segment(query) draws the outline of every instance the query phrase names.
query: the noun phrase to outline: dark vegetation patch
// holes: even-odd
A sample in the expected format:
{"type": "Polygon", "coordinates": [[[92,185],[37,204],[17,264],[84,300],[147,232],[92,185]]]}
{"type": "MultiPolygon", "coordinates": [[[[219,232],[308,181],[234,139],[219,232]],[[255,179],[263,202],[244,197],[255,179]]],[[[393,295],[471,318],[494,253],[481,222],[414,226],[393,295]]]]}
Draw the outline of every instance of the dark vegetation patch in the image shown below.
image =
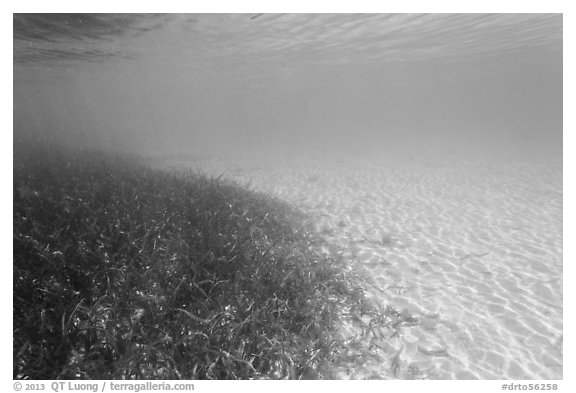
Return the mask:
{"type": "Polygon", "coordinates": [[[340,253],[321,251],[322,239],[308,229],[306,216],[281,201],[232,182],[195,173],[172,173],[149,169],[139,161],[101,153],[73,153],[31,150],[15,151],[13,194],[14,209],[13,302],[13,378],[40,379],[169,379],[330,378],[330,370],[340,355],[344,341],[336,329],[344,310],[349,316],[373,312],[358,283],[358,276],[347,267],[340,253]]]}

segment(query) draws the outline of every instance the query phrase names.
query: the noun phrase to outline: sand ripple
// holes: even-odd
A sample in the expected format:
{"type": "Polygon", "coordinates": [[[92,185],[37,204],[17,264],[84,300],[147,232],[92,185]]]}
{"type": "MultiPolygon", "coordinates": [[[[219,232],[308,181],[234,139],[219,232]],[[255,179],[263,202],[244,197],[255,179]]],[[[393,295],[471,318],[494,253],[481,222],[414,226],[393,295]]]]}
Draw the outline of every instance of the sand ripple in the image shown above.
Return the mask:
{"type": "Polygon", "coordinates": [[[341,377],[364,378],[452,379],[562,379],[562,162],[482,161],[445,159],[428,162],[404,162],[375,157],[357,157],[352,160],[302,160],[274,166],[268,164],[234,173],[233,178],[252,181],[253,187],[272,193],[307,210],[315,217],[316,229],[329,240],[345,248],[352,263],[360,264],[371,276],[369,295],[380,303],[413,314],[420,322],[414,326],[404,327],[400,335],[379,345],[377,360],[366,365],[365,369],[349,371],[341,377]]]}

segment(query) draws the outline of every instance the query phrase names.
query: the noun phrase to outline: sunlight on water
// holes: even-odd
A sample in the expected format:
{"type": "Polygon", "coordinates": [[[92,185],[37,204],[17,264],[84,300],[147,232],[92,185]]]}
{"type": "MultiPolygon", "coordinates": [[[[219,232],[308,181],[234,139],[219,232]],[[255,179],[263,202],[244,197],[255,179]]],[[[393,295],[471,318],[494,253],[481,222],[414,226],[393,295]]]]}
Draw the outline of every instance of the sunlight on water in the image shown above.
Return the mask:
{"type": "Polygon", "coordinates": [[[30,64],[42,60],[96,60],[100,57],[119,55],[167,62],[157,56],[168,56],[169,61],[200,69],[213,67],[226,72],[255,71],[241,66],[264,68],[272,65],[274,74],[281,74],[287,69],[310,66],[330,67],[345,64],[380,64],[436,58],[452,58],[488,54],[498,55],[543,47],[550,51],[560,49],[562,40],[561,15],[557,14],[256,14],[234,14],[141,16],[130,14],[116,17],[94,16],[70,16],[56,19],[44,16],[15,16],[15,63],[30,64]],[[109,42],[114,35],[120,35],[125,41],[109,42]]]}

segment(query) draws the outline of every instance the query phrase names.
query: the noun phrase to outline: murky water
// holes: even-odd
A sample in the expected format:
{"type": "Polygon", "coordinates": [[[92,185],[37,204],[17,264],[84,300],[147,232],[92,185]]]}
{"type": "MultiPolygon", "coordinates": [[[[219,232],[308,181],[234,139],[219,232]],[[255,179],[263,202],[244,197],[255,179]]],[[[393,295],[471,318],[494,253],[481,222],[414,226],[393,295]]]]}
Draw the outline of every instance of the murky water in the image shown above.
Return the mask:
{"type": "Polygon", "coordinates": [[[367,271],[372,281],[367,291],[375,301],[415,315],[420,323],[402,328],[401,334],[378,344],[378,358],[359,369],[341,371],[341,378],[470,379],[562,379],[562,346],[562,14],[333,14],[32,15],[14,15],[14,141],[133,152],[164,160],[161,165],[192,166],[243,181],[301,207],[316,218],[318,231],[346,250],[349,260],[367,271]]]}

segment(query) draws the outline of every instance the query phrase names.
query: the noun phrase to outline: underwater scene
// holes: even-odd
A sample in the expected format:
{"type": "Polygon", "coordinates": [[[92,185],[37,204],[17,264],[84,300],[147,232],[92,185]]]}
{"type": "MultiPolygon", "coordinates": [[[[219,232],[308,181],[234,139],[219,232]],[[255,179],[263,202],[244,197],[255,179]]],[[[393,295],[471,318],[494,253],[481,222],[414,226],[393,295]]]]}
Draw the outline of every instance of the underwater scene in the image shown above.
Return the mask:
{"type": "Polygon", "coordinates": [[[562,14],[13,14],[13,379],[247,379],[558,380],[563,378],[563,293],[562,14]]]}

